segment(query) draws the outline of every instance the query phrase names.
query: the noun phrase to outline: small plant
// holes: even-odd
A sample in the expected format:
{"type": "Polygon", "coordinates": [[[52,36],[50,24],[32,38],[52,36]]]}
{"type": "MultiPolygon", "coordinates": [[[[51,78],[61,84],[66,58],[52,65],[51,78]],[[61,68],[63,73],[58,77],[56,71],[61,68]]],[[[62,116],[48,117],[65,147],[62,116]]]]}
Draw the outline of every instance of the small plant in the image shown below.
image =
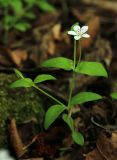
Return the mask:
{"type": "Polygon", "coordinates": [[[30,24],[29,20],[32,20],[36,18],[36,16],[32,10],[34,6],[36,6],[40,9],[45,12],[51,12],[55,10],[55,8],[50,4],[49,4],[47,0],[12,0],[14,1],[6,0],[0,0],[0,7],[3,13],[2,12],[3,16],[2,21],[1,21],[4,33],[4,43],[7,43],[8,38],[8,34],[10,30],[15,29],[21,32],[25,32],[26,31],[30,28],[31,28],[31,22],[30,24]]]}
{"type": "Polygon", "coordinates": [[[49,129],[47,128],[59,117],[61,117],[66,124],[67,124],[71,131],[71,135],[75,143],[82,145],[84,144],[84,140],[83,136],[74,126],[74,121],[72,117],[72,111],[74,106],[78,104],[80,104],[91,101],[98,100],[103,98],[102,96],[96,93],[90,92],[81,92],[73,96],[73,91],[75,87],[75,80],[76,74],[85,74],[91,76],[99,76],[108,77],[107,73],[105,69],[101,63],[97,62],[93,62],[81,61],[81,46],[80,42],[83,37],[87,38],[91,37],[86,33],[88,29],[88,26],[83,26],[81,29],[78,23],[75,23],[68,32],[69,35],[73,35],[74,37],[74,56],[73,60],[63,57],[59,57],[46,60],[42,65],[44,67],[51,67],[63,69],[67,71],[72,71],[72,75],[70,84],[69,88],[70,88],[68,96],[68,104],[66,105],[64,104],[54,97],[46,92],[36,85],[48,80],[56,80],[56,78],[51,75],[45,74],[38,75],[33,82],[30,78],[25,78],[22,73],[15,69],[15,73],[21,78],[10,85],[12,88],[21,87],[33,87],[40,91],[40,92],[54,100],[55,103],[56,101],[56,104],[52,105],[47,111],[45,115],[45,119],[44,124],[45,129],[49,129]],[[79,41],[79,55],[78,60],[76,54],[77,46],[77,41],[79,41]]]}

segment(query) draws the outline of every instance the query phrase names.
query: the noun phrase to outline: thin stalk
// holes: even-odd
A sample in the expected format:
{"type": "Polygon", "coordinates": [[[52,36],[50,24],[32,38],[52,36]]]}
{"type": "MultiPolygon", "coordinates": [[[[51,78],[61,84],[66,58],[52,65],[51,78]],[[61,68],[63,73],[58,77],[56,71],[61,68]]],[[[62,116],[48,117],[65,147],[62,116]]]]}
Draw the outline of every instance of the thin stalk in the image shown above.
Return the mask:
{"type": "Polygon", "coordinates": [[[74,68],[75,70],[76,62],[76,52],[77,48],[76,44],[76,40],[74,40],[74,68]]]}
{"type": "MultiPolygon", "coordinates": [[[[73,75],[72,80],[70,86],[70,90],[68,104],[68,110],[69,108],[68,116],[71,117],[72,111],[72,110],[70,105],[73,91],[75,84],[75,72],[73,72],[73,75]]],[[[76,40],[74,43],[74,68],[75,70],[76,62],[76,52],[77,48],[76,47],[76,40]]],[[[81,59],[81,54],[82,56],[81,51],[81,42],[79,39],[79,53],[78,64],[77,65],[80,63],[81,59]]]]}
{"type": "Polygon", "coordinates": [[[80,39],[79,41],[79,53],[78,64],[77,65],[80,63],[82,54],[81,43],[80,39]]]}
{"type": "Polygon", "coordinates": [[[73,75],[70,85],[70,89],[68,102],[68,110],[70,107],[70,105],[73,91],[74,87],[75,79],[75,73],[73,73],[73,75]]]}
{"type": "MultiPolygon", "coordinates": [[[[75,73],[73,72],[72,80],[71,81],[70,85],[70,89],[68,101],[68,108],[70,108],[70,105],[73,91],[75,82],[75,73]]],[[[76,66],[76,51],[77,49],[76,44],[76,40],[74,40],[74,62],[73,66],[74,64],[74,70],[76,66]]]]}
{"type": "Polygon", "coordinates": [[[34,85],[32,86],[35,88],[45,95],[53,100],[61,105],[65,105],[64,104],[54,97],[40,88],[38,86],[34,85]]]}

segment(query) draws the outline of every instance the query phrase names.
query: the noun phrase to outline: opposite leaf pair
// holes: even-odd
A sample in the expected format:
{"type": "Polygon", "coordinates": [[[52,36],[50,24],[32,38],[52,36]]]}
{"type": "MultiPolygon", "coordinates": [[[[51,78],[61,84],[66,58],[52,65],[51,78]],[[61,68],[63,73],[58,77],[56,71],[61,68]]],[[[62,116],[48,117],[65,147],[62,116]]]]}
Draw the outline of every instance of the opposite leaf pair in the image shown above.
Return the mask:
{"type": "Polygon", "coordinates": [[[87,62],[85,61],[81,62],[81,49],[80,52],[80,56],[78,60],[78,63],[76,63],[76,40],[80,40],[83,37],[89,37],[88,34],[84,33],[89,29],[85,27],[80,28],[77,22],[76,24],[71,27],[71,31],[67,32],[70,34],[71,32],[74,37],[75,41],[74,46],[74,60],[69,59],[64,57],[59,57],[50,59],[45,61],[42,65],[44,67],[52,67],[66,70],[67,71],[71,71],[73,72],[70,85],[70,90],[68,96],[68,103],[69,104],[65,105],[57,99],[37,86],[36,84],[39,83],[43,82],[47,80],[55,80],[56,78],[51,75],[44,74],[40,75],[37,76],[33,82],[30,78],[26,78],[17,70],[15,70],[16,74],[18,74],[19,75],[21,79],[15,82],[10,86],[13,87],[31,87],[31,86],[37,89],[42,93],[55,101],[56,103],[57,104],[50,106],[45,115],[45,119],[44,124],[45,129],[49,129],[48,128],[58,117],[62,117],[62,118],[66,124],[67,124],[71,131],[71,135],[75,143],[82,145],[84,144],[84,139],[82,135],[74,126],[74,121],[72,117],[72,109],[75,105],[85,103],[91,101],[98,100],[103,98],[102,96],[96,93],[90,92],[81,92],[73,96],[73,92],[75,84],[75,77],[77,73],[92,76],[102,76],[107,78],[108,77],[107,72],[101,63],[97,62],[87,62]],[[75,32],[74,34],[72,33],[75,32]]]}

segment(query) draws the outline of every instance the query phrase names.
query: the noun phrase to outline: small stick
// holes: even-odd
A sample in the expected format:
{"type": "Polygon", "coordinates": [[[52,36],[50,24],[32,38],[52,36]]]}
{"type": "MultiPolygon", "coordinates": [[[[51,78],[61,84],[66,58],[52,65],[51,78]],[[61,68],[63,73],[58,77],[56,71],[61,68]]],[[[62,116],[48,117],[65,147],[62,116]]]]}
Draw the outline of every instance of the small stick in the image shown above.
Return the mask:
{"type": "Polygon", "coordinates": [[[23,148],[24,146],[22,141],[20,137],[17,129],[16,122],[14,118],[13,117],[10,121],[9,125],[8,126],[10,136],[10,140],[16,155],[18,158],[22,156],[27,150],[24,150],[23,148]]]}

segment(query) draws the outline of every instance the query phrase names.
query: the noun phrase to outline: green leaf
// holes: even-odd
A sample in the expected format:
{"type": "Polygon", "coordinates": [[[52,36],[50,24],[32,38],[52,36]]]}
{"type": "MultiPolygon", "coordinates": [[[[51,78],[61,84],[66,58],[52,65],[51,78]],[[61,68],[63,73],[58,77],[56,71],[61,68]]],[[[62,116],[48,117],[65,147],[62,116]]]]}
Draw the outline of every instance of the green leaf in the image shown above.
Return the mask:
{"type": "Polygon", "coordinates": [[[88,75],[93,76],[99,76],[108,77],[108,76],[107,72],[102,64],[98,62],[87,62],[83,61],[85,62],[80,62],[78,66],[76,67],[75,72],[78,72],[79,73],[88,75]]]}
{"type": "Polygon", "coordinates": [[[16,18],[12,16],[8,15],[6,17],[5,15],[3,22],[5,30],[9,31],[13,26],[14,23],[16,23],[16,18]]]}
{"type": "Polygon", "coordinates": [[[72,131],[72,137],[75,143],[76,143],[82,146],[84,145],[84,139],[83,135],[79,132],[74,131],[73,133],[72,131]]]}
{"type": "Polygon", "coordinates": [[[24,22],[18,22],[20,23],[16,23],[14,26],[14,28],[22,32],[24,32],[32,26],[28,23],[24,22]]]}
{"type": "Polygon", "coordinates": [[[56,104],[58,105],[54,105],[50,107],[47,111],[45,115],[45,120],[44,125],[45,129],[49,129],[48,128],[59,116],[66,108],[64,105],[60,105],[56,104]]]}
{"type": "Polygon", "coordinates": [[[90,92],[81,92],[79,93],[72,98],[71,101],[71,106],[73,106],[77,104],[81,104],[87,102],[101,99],[104,98],[102,96],[96,93],[90,92]]]}
{"type": "Polygon", "coordinates": [[[31,12],[28,12],[23,16],[29,19],[35,19],[36,17],[36,15],[35,14],[31,12]]]}
{"type": "Polygon", "coordinates": [[[34,83],[40,83],[44,81],[51,80],[55,80],[57,79],[53,76],[48,74],[40,74],[42,75],[38,75],[34,80],[34,83]]]}
{"type": "Polygon", "coordinates": [[[32,7],[36,2],[38,0],[25,0],[28,6],[32,7]]]}
{"type": "Polygon", "coordinates": [[[72,131],[74,131],[74,125],[73,120],[70,116],[69,118],[67,114],[63,114],[62,117],[62,118],[67,124],[71,130],[72,131]]]}
{"type": "Polygon", "coordinates": [[[54,7],[54,6],[47,2],[47,0],[40,0],[36,2],[36,3],[39,8],[40,9],[45,12],[52,12],[56,10],[54,7]]]}
{"type": "Polygon", "coordinates": [[[46,60],[42,65],[44,67],[51,67],[58,68],[66,70],[72,70],[73,68],[73,61],[69,59],[62,57],[56,57],[58,58],[54,58],[46,60]]]}
{"type": "Polygon", "coordinates": [[[24,78],[23,74],[17,69],[14,69],[16,75],[21,78],[24,78]]]}
{"type": "Polygon", "coordinates": [[[0,0],[0,6],[2,6],[6,8],[9,6],[10,2],[9,0],[0,0]]]}
{"type": "Polygon", "coordinates": [[[12,0],[14,1],[10,1],[10,4],[14,11],[17,16],[22,15],[23,11],[24,13],[23,2],[19,0],[12,0]]]}
{"type": "Polygon", "coordinates": [[[30,78],[22,78],[24,79],[20,79],[14,82],[9,86],[12,88],[25,87],[32,87],[34,83],[33,82],[30,78]]]}
{"type": "Polygon", "coordinates": [[[110,94],[111,98],[116,99],[117,101],[117,92],[114,92],[110,94]]]}

